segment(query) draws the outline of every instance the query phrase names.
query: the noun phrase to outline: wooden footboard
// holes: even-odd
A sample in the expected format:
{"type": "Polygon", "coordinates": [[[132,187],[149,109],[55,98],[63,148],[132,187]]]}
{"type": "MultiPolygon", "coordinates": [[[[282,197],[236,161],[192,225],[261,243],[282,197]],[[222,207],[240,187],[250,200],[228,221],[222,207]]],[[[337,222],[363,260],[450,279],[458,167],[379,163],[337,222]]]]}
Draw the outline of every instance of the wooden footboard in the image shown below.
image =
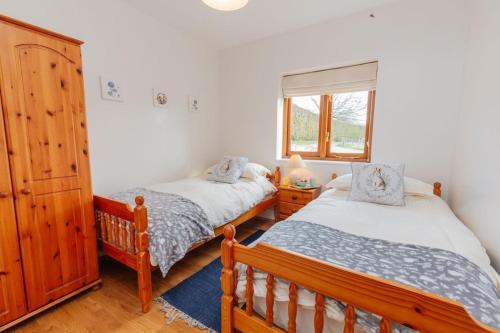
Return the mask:
{"type": "Polygon", "coordinates": [[[325,297],[331,297],[346,304],[344,333],[353,333],[356,320],[356,309],[360,309],[380,316],[380,333],[391,333],[391,323],[401,323],[422,332],[461,332],[499,332],[487,327],[473,319],[461,304],[435,295],[369,275],[353,271],[265,244],[259,244],[252,248],[239,245],[235,239],[235,228],[228,225],[224,231],[225,238],[222,243],[222,260],[223,266],[221,282],[223,293],[221,301],[221,313],[222,333],[243,332],[276,333],[285,331],[273,325],[274,283],[276,277],[290,282],[288,311],[289,317],[287,333],[296,333],[297,297],[298,285],[316,292],[316,301],[314,323],[310,332],[323,333],[325,297]],[[262,318],[253,312],[253,269],[267,273],[266,317],[262,318]],[[247,265],[246,309],[242,310],[237,306],[235,297],[237,274],[235,267],[236,261],[247,265]]]}
{"type": "Polygon", "coordinates": [[[152,296],[151,271],[149,248],[149,243],[147,231],[147,210],[144,206],[144,198],[140,196],[135,198],[136,207],[133,210],[128,204],[102,197],[94,196],[94,205],[98,230],[98,237],[103,253],[133,269],[138,272],[138,282],[139,296],[141,303],[143,312],[148,312],[151,306],[152,296]]]}

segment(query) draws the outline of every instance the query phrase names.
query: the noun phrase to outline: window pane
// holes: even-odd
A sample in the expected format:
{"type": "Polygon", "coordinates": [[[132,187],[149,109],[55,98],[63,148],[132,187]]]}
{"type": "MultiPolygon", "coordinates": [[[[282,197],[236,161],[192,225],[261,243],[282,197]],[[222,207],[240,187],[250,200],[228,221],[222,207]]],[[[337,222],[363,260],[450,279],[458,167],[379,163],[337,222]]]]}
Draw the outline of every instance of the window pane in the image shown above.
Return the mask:
{"type": "Polygon", "coordinates": [[[293,97],[291,102],[290,131],[291,151],[306,152],[318,152],[318,146],[319,125],[320,111],[320,96],[306,96],[304,97],[293,97]]]}
{"type": "Polygon", "coordinates": [[[330,152],[339,153],[363,154],[365,147],[365,139],[368,108],[368,101],[369,91],[361,92],[337,94],[333,96],[331,126],[331,135],[330,152]]]}

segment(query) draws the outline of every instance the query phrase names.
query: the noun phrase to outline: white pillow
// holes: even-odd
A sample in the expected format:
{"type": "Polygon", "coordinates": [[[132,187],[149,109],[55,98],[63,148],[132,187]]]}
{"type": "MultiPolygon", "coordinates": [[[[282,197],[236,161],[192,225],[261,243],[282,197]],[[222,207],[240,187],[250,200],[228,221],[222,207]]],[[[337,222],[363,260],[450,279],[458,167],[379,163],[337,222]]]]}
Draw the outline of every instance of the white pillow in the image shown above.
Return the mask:
{"type": "MultiPolygon", "coordinates": [[[[434,190],[433,186],[419,180],[409,177],[405,177],[405,195],[416,196],[434,195],[434,190]]],[[[343,191],[351,191],[352,174],[345,174],[331,181],[324,186],[327,188],[335,189],[343,191]]]]}
{"type": "Polygon", "coordinates": [[[332,180],[325,185],[325,187],[331,189],[335,189],[345,191],[350,191],[351,189],[352,178],[352,174],[346,174],[332,180]]]}
{"type": "Polygon", "coordinates": [[[266,175],[271,173],[271,171],[265,167],[259,164],[249,162],[251,163],[247,163],[241,176],[241,178],[246,178],[254,180],[258,178],[266,175]]]}
{"type": "MultiPolygon", "coordinates": [[[[241,176],[241,178],[246,178],[254,180],[271,173],[271,171],[265,167],[259,164],[250,162],[246,164],[246,165],[241,176]]],[[[214,169],[216,165],[214,165],[210,167],[205,171],[205,174],[212,174],[214,169]]]]}
{"type": "Polygon", "coordinates": [[[434,195],[434,187],[431,185],[416,179],[408,177],[405,177],[405,194],[407,195],[418,196],[423,196],[427,195],[431,196],[434,195]]]}
{"type": "Polygon", "coordinates": [[[205,170],[204,174],[212,174],[214,169],[216,166],[217,165],[213,165],[211,166],[205,170]]]}

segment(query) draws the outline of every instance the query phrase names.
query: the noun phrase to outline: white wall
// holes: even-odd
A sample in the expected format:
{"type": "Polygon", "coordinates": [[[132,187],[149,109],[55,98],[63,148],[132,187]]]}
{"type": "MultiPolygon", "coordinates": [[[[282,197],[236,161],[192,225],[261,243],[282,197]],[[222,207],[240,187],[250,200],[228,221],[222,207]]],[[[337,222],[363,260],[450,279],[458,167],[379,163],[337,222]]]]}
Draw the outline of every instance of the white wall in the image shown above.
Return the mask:
{"type": "MultiPolygon", "coordinates": [[[[2,0],[0,4],[0,13],[84,40],[83,57],[94,191],[104,193],[181,177],[198,172],[216,160],[222,152],[245,155],[269,166],[287,164],[276,159],[280,135],[276,133],[280,123],[280,78],[285,73],[333,66],[360,61],[378,59],[380,64],[373,144],[373,161],[406,162],[408,174],[427,181],[442,180],[446,194],[451,191],[451,205],[460,218],[479,236],[496,265],[500,269],[500,222],[500,159],[496,145],[500,140],[500,111],[497,104],[500,50],[500,2],[496,0],[405,0],[375,9],[375,20],[368,17],[370,12],[360,13],[220,52],[178,31],[168,28],[117,0],[100,1],[96,0],[2,0]],[[121,80],[125,96],[124,104],[100,100],[99,75],[113,76],[121,80]],[[170,98],[168,110],[152,108],[151,91],[153,87],[166,89],[170,98]],[[187,97],[190,93],[201,97],[202,113],[187,113],[187,97]]],[[[350,169],[347,163],[309,162],[310,167],[324,183],[332,172],[344,173],[350,169]]]]}
{"type": "Polygon", "coordinates": [[[500,158],[498,145],[500,141],[500,107],[498,102],[499,90],[498,78],[500,77],[500,2],[496,0],[470,0],[468,11],[471,17],[471,21],[463,97],[463,105],[458,130],[457,142],[452,179],[451,204],[454,211],[473,231],[481,240],[493,261],[496,268],[500,271],[500,158]]]}
{"type": "Polygon", "coordinates": [[[219,157],[220,144],[218,87],[219,77],[217,54],[215,50],[177,31],[173,30],[117,0],[43,0],[1,0],[0,13],[86,41],[82,49],[93,181],[95,193],[107,193],[150,183],[179,178],[190,172],[198,172],[219,157]],[[124,90],[125,102],[121,104],[100,99],[99,75],[115,77],[120,80],[124,90]],[[152,87],[165,88],[170,98],[168,110],[152,107],[152,87]],[[187,98],[189,94],[199,95],[202,111],[196,114],[187,112],[187,98]]]}
{"type": "MultiPolygon", "coordinates": [[[[369,19],[370,12],[364,12],[242,46],[221,51],[221,62],[224,126],[224,147],[227,153],[247,155],[252,159],[272,166],[277,163],[277,134],[281,76],[285,73],[375,59],[379,59],[379,74],[373,138],[373,160],[382,162],[406,162],[408,174],[430,182],[437,180],[443,181],[445,192],[448,187],[456,125],[456,117],[460,102],[467,21],[463,0],[419,1],[406,0],[374,9],[375,19],[369,19]]],[[[309,166],[324,183],[332,172],[344,173],[349,170],[349,164],[309,162],[309,166]]]]}

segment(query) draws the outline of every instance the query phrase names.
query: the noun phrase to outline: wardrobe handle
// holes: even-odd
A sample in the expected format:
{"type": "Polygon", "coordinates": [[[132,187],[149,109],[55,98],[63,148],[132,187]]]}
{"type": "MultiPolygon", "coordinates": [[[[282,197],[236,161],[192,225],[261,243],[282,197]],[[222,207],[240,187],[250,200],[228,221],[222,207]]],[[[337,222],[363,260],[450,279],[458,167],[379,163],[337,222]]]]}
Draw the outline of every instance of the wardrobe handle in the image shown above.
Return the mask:
{"type": "Polygon", "coordinates": [[[7,192],[0,192],[0,199],[8,198],[9,197],[9,193],[7,192]]]}
{"type": "Polygon", "coordinates": [[[29,188],[25,188],[20,191],[22,193],[20,194],[27,195],[31,194],[31,190],[29,188]]]}

